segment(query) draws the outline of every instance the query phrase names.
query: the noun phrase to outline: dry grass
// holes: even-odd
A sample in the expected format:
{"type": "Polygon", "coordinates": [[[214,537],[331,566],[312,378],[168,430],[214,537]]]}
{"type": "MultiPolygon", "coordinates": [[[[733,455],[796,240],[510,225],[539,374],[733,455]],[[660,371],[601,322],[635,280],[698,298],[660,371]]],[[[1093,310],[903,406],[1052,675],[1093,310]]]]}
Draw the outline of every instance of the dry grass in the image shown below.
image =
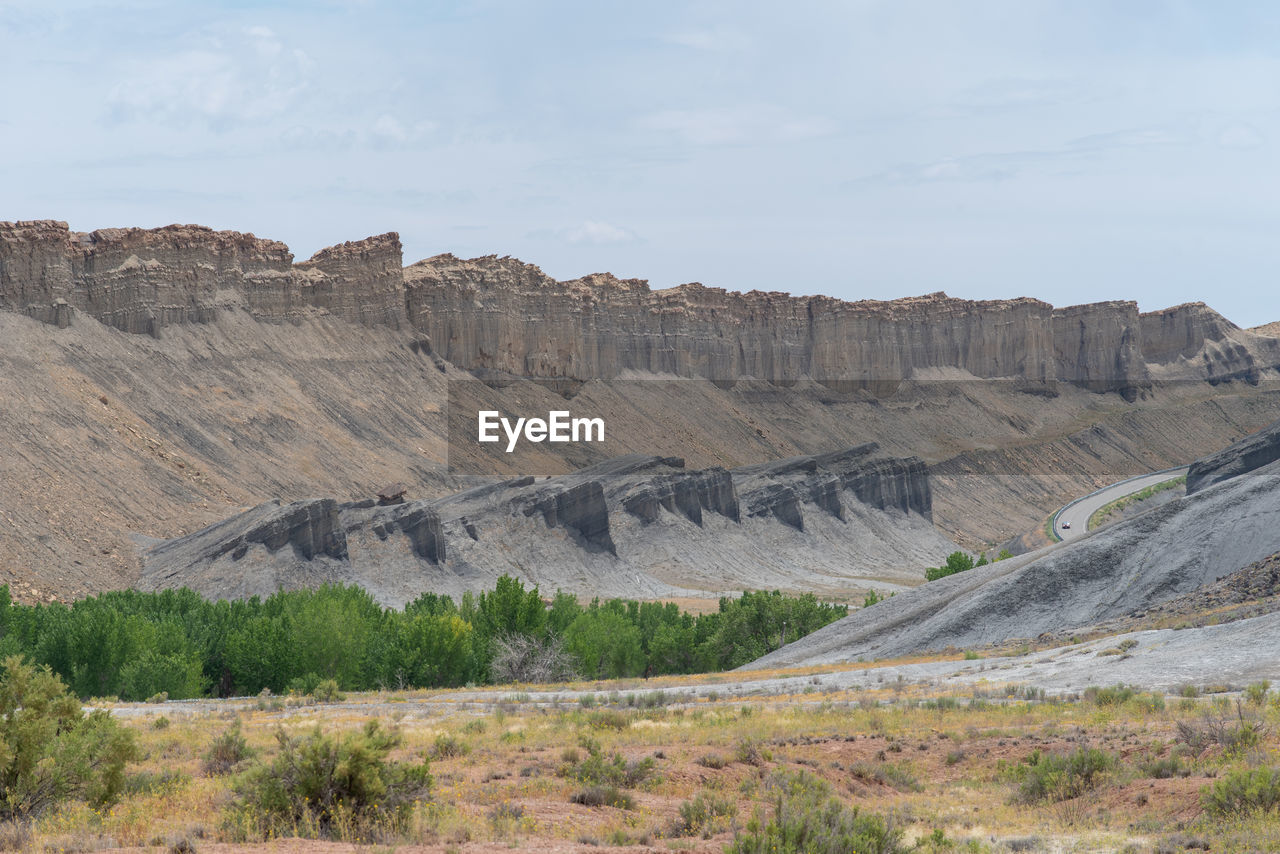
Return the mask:
{"type": "MultiPolygon", "coordinates": [[[[1214,820],[1202,813],[1200,790],[1231,768],[1280,764],[1280,704],[1239,707],[1210,698],[1170,698],[1156,710],[1148,694],[1108,706],[1086,700],[1054,701],[997,686],[942,697],[917,686],[891,685],[872,691],[808,693],[640,706],[626,695],[689,681],[680,679],[574,685],[595,692],[596,704],[586,709],[575,699],[557,697],[572,686],[504,694],[469,691],[353,695],[345,703],[274,710],[210,701],[185,708],[159,707],[128,719],[147,757],[131,769],[130,793],[107,812],[73,805],[40,819],[30,831],[30,848],[51,851],[190,846],[199,851],[233,850],[221,841],[234,778],[207,776],[201,763],[211,741],[238,717],[247,742],[264,758],[274,754],[276,727],[299,733],[320,724],[331,732],[358,728],[371,716],[397,720],[406,737],[397,757],[432,756],[433,796],[417,808],[409,826],[392,838],[358,840],[384,850],[495,851],[513,847],[544,851],[589,850],[594,844],[648,846],[663,850],[720,851],[754,812],[768,809],[767,780],[778,770],[802,771],[820,778],[861,809],[894,816],[913,843],[939,832],[959,850],[1005,851],[1026,843],[1064,850],[1184,850],[1186,841],[1207,840],[1215,851],[1280,850],[1274,816],[1214,820]],[[1027,806],[1012,803],[1020,775],[1031,755],[1068,755],[1083,747],[1098,748],[1117,760],[1098,785],[1078,798],[1027,806]],[[573,803],[586,784],[572,775],[592,749],[630,764],[653,760],[654,773],[625,790],[631,809],[573,803]],[[1188,728],[1253,714],[1262,738],[1246,750],[1180,743],[1188,728]],[[711,825],[711,832],[677,836],[683,806],[699,797],[725,803],[731,814],[711,825]],[[1155,778],[1142,770],[1172,756],[1187,773],[1155,778]],[[164,729],[153,726],[162,713],[172,722],[164,729]]],[[[306,842],[298,850],[329,850],[328,844],[306,842]]],[[[812,675],[810,669],[750,676],[812,675]]]]}

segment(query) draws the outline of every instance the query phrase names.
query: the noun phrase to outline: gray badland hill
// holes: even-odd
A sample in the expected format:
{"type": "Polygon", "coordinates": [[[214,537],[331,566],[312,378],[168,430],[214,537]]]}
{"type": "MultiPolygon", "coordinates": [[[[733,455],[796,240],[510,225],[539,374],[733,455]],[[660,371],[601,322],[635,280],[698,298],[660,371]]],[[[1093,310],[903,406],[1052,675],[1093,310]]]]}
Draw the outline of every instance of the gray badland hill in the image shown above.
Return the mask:
{"type": "Polygon", "coordinates": [[[560,589],[588,596],[705,596],[757,586],[835,594],[871,584],[893,590],[915,583],[920,564],[938,559],[954,547],[931,525],[928,479],[922,461],[889,457],[867,444],[835,454],[800,457],[748,468],[689,470],[680,459],[637,456],[618,458],[571,474],[544,478],[525,477],[482,486],[440,499],[380,505],[370,500],[344,504],[328,498],[283,504],[272,501],[192,534],[152,546],[145,553],[141,588],[191,587],[213,598],[235,598],[330,582],[358,583],[386,605],[401,605],[425,592],[454,594],[489,587],[503,572],[516,575],[550,593],[560,589]]]}
{"type": "Polygon", "coordinates": [[[1265,462],[1268,456],[1255,451],[1280,445],[1280,430],[1274,426],[1197,465],[1203,471],[1227,460],[1252,459],[1263,463],[1255,469],[1237,469],[1235,475],[1143,515],[1044,551],[1003,561],[934,581],[858,612],[749,665],[755,667],[814,664],[898,656],[950,648],[968,648],[1069,630],[1136,613],[1199,588],[1280,551],[1280,462],[1265,462]]]}

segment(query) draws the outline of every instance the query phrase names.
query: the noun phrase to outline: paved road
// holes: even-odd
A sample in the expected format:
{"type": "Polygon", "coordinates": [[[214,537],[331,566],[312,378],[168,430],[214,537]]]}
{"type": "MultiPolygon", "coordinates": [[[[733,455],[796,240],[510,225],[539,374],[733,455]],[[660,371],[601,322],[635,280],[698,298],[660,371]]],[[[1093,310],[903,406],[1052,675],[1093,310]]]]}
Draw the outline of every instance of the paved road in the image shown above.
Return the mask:
{"type": "Polygon", "coordinates": [[[1186,474],[1188,467],[1182,467],[1132,478],[1108,486],[1066,505],[1056,513],[1054,519],[1055,529],[1059,537],[1066,541],[1083,536],[1087,533],[1087,522],[1091,515],[1100,508],[1120,498],[1140,491],[1145,488],[1186,474]],[[1069,523],[1070,528],[1063,528],[1064,523],[1069,523]]]}

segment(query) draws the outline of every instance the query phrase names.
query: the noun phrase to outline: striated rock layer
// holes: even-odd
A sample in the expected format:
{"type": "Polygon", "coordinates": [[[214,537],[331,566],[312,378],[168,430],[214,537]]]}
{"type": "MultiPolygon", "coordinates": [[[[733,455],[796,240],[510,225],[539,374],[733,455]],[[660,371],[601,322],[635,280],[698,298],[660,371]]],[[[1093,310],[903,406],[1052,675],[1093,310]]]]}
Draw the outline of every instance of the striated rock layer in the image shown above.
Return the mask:
{"type": "Polygon", "coordinates": [[[525,477],[489,484],[437,500],[422,499],[381,507],[372,500],[341,505],[329,498],[283,503],[273,500],[186,536],[158,543],[146,552],[141,588],[191,587],[216,598],[235,598],[330,582],[358,583],[385,604],[401,605],[426,591],[456,594],[487,587],[504,571],[528,579],[548,591],[562,589],[584,595],[704,595],[748,587],[777,587],[847,593],[875,580],[883,591],[915,582],[914,561],[940,558],[953,547],[930,526],[931,498],[926,470],[921,460],[888,457],[871,442],[842,452],[793,458],[745,468],[688,470],[680,458],[634,455],[616,458],[567,475],[544,479],[525,477]]]}
{"type": "Polygon", "coordinates": [[[0,307],[52,323],[66,324],[65,305],[125,332],[156,335],[165,325],[212,322],[223,302],[240,303],[261,319],[286,319],[310,310],[362,324],[380,324],[398,327],[405,323],[401,247],[397,234],[390,233],[322,250],[305,263],[293,264],[293,255],[284,244],[233,231],[216,231],[202,226],[176,225],[155,229],[102,229],[87,234],[71,232],[63,221],[0,223],[0,307]]]}
{"type": "Polygon", "coordinates": [[[779,292],[736,293],[695,283],[653,292],[645,281],[598,274],[560,283],[520,260],[490,256],[469,260],[443,254],[403,268],[399,235],[389,233],[328,248],[297,264],[285,244],[236,232],[177,225],[154,229],[103,229],[86,234],[71,232],[62,221],[0,222],[0,307],[65,327],[77,310],[122,331],[155,335],[172,324],[212,322],[223,306],[237,305],[263,320],[293,320],[315,313],[362,325],[425,332],[419,346],[465,370],[573,380],[608,379],[633,371],[707,379],[727,385],[749,378],[786,386],[810,379],[842,393],[860,389],[889,394],[907,379],[1009,379],[1026,391],[1053,394],[1059,381],[1135,399],[1158,380],[1257,381],[1280,363],[1280,339],[1241,330],[1199,302],[1141,316],[1135,303],[1118,301],[1059,308],[1031,298],[976,302],[936,294],[899,300],[847,302],[823,296],[797,297],[779,292]]]}
{"type": "Polygon", "coordinates": [[[777,292],[736,293],[694,284],[653,292],[644,281],[599,274],[565,282],[553,281],[533,265],[494,256],[468,260],[442,254],[405,268],[407,314],[414,327],[428,333],[439,355],[462,368],[537,377],[612,378],[631,370],[709,379],[726,385],[748,377],[786,386],[807,378],[837,390],[894,391],[902,380],[941,378],[1011,379],[1026,391],[1052,393],[1060,380],[1100,392],[1119,392],[1131,401],[1152,386],[1154,366],[1159,379],[1258,379],[1262,371],[1280,366],[1280,341],[1242,331],[1203,305],[1185,306],[1141,316],[1135,303],[1117,301],[1057,309],[1036,299],[973,301],[950,298],[942,293],[898,300],[846,302],[826,297],[796,297],[777,292]]]}

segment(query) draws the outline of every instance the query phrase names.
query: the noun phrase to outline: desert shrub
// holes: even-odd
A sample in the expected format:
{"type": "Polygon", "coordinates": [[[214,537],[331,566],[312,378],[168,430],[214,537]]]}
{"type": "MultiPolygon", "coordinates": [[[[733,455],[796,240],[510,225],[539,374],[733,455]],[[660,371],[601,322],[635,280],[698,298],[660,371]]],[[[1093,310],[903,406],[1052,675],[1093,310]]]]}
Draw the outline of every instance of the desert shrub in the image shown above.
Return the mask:
{"type": "Polygon", "coordinates": [[[1101,688],[1092,686],[1085,690],[1084,695],[1085,699],[1094,703],[1099,706],[1117,706],[1129,701],[1136,695],[1134,689],[1123,685],[1117,685],[1109,687],[1101,688]]]}
{"type": "Polygon", "coordinates": [[[125,764],[139,756],[131,733],[121,727],[105,710],[95,710],[86,716],[79,701],[47,667],[37,669],[16,655],[3,660],[0,678],[0,820],[37,815],[63,801],[82,798],[99,806],[114,800],[123,788],[125,764]]]}
{"type": "Polygon", "coordinates": [[[768,751],[762,748],[758,740],[750,738],[743,738],[736,744],[734,756],[735,760],[741,763],[757,767],[761,766],[771,758],[768,751]]]}
{"type": "Polygon", "coordinates": [[[277,732],[279,751],[270,764],[261,763],[249,771],[234,787],[237,797],[227,822],[233,836],[266,837],[291,835],[349,839],[401,828],[408,818],[413,802],[428,793],[432,782],[427,762],[391,762],[387,757],[403,740],[398,730],[381,727],[378,721],[369,721],[362,730],[338,737],[325,734],[318,727],[308,735],[291,737],[282,729],[277,732]]]}
{"type": "Polygon", "coordinates": [[[801,772],[797,774],[774,774],[768,783],[773,795],[773,814],[766,823],[758,814],[748,822],[745,832],[739,834],[725,850],[730,854],[847,854],[854,851],[870,854],[894,854],[903,850],[900,833],[891,820],[847,806],[834,797],[829,786],[811,775],[801,772]]]}
{"type": "Polygon", "coordinates": [[[142,771],[127,776],[121,793],[132,795],[143,794],[150,795],[162,794],[172,792],[181,788],[190,782],[191,778],[188,774],[172,769],[167,769],[159,771],[142,771]]]}
{"type": "Polygon", "coordinates": [[[323,703],[330,703],[341,702],[345,699],[345,695],[339,690],[339,686],[336,680],[332,679],[324,679],[317,682],[314,688],[308,694],[318,702],[323,703]]]}
{"type": "Polygon", "coordinates": [[[1250,684],[1245,688],[1244,695],[1247,701],[1252,704],[1258,706],[1262,706],[1265,702],[1271,686],[1269,681],[1264,680],[1250,684]]]}
{"type": "Polygon", "coordinates": [[[1155,779],[1167,779],[1179,776],[1185,777],[1190,775],[1190,770],[1176,755],[1164,758],[1153,759],[1141,764],[1140,769],[1144,776],[1155,779]]]}
{"type": "Polygon", "coordinates": [[[1065,755],[1041,755],[1038,750],[1030,756],[1021,773],[1022,780],[1014,797],[1014,803],[1032,804],[1047,801],[1057,802],[1072,799],[1096,787],[1099,783],[1103,774],[1115,765],[1114,756],[1095,748],[1081,748],[1073,753],[1065,755]]]}
{"type": "Polygon", "coordinates": [[[612,785],[589,785],[571,795],[569,802],[591,807],[608,806],[628,810],[633,809],[634,801],[631,795],[612,785]]]}
{"type": "Polygon", "coordinates": [[[213,739],[201,765],[206,776],[213,776],[229,774],[242,762],[252,757],[253,753],[242,733],[240,721],[236,720],[226,731],[213,739]]]}
{"type": "Polygon", "coordinates": [[[1268,727],[1260,721],[1246,717],[1243,704],[1238,701],[1235,717],[1205,713],[1199,721],[1177,721],[1177,739],[1197,754],[1214,745],[1223,747],[1228,754],[1239,754],[1258,745],[1268,733],[1268,727]]]}
{"type": "Polygon", "coordinates": [[[630,726],[631,721],[628,715],[618,710],[608,709],[603,709],[587,715],[586,722],[589,726],[595,729],[605,729],[624,730],[630,726]]]}
{"type": "Polygon", "coordinates": [[[1202,802],[1206,810],[1213,815],[1224,817],[1252,813],[1268,813],[1280,810],[1280,768],[1235,769],[1202,790],[1202,802]]]}
{"type": "Polygon", "coordinates": [[[727,819],[736,814],[737,805],[727,799],[699,792],[693,799],[685,801],[679,806],[679,817],[672,827],[671,836],[701,836],[708,837],[727,827],[727,819]]]}
{"type": "Polygon", "coordinates": [[[700,765],[715,770],[720,770],[726,767],[729,761],[721,755],[712,753],[700,757],[695,761],[700,765]]]}
{"type": "Polygon", "coordinates": [[[440,733],[435,739],[431,751],[432,758],[443,759],[463,756],[470,752],[470,746],[449,733],[440,733]]]}
{"type": "Polygon", "coordinates": [[[620,753],[614,753],[611,757],[607,757],[596,743],[586,742],[588,755],[579,762],[568,767],[565,771],[565,775],[582,783],[587,784],[614,786],[622,788],[634,788],[650,777],[655,772],[655,761],[651,756],[640,760],[627,761],[620,753]]]}
{"type": "Polygon", "coordinates": [[[910,770],[900,765],[881,763],[856,762],[851,764],[848,770],[853,777],[863,782],[884,785],[905,792],[918,792],[923,790],[923,786],[910,770]]]}

